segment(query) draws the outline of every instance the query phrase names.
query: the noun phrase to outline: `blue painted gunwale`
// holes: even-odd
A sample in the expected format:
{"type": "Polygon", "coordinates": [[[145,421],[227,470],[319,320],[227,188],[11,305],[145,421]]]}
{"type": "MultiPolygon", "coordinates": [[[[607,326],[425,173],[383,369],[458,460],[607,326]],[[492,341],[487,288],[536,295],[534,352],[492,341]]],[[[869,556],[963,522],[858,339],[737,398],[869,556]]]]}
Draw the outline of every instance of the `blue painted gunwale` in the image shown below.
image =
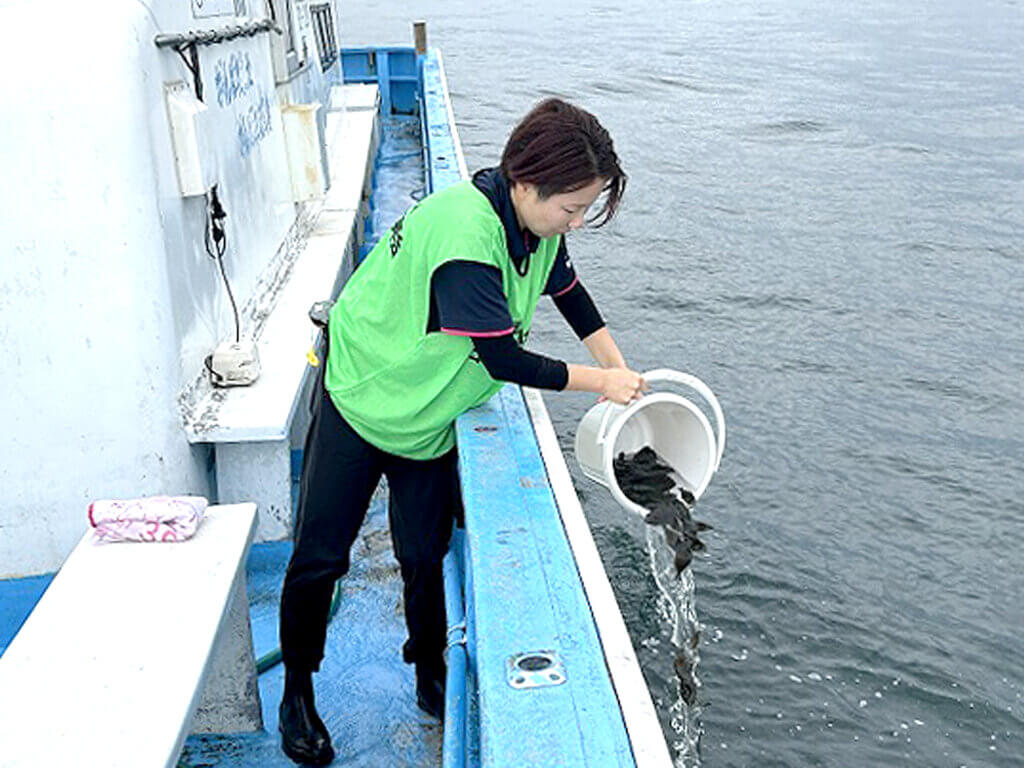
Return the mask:
{"type": "Polygon", "coordinates": [[[520,388],[509,384],[486,404],[460,418],[457,427],[466,522],[465,556],[468,586],[466,597],[467,633],[478,701],[480,765],[497,768],[525,766],[635,766],[635,762],[599,638],[555,502],[520,388]],[[529,690],[514,689],[507,681],[507,664],[513,655],[534,651],[556,651],[566,669],[566,683],[529,690]]]}

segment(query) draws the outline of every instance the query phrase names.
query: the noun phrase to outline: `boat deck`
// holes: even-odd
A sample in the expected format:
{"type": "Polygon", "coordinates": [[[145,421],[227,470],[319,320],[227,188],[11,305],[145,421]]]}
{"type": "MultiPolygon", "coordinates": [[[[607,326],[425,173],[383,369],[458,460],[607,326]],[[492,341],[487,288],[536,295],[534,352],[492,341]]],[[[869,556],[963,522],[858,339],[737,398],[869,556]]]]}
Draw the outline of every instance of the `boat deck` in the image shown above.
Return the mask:
{"type": "MultiPolygon", "coordinates": [[[[415,703],[413,668],[402,663],[401,648],[405,635],[401,596],[401,582],[387,527],[386,496],[379,488],[353,551],[351,572],[342,580],[341,604],[329,627],[324,661],[315,679],[317,707],[334,740],[337,757],[333,765],[359,767],[391,766],[414,768],[440,765],[442,728],[440,722],[419,711],[415,703]]],[[[265,728],[261,733],[231,735],[193,735],[187,740],[178,766],[231,768],[258,765],[270,768],[295,765],[280,751],[277,727],[277,709],[283,687],[283,666],[279,664],[260,675],[259,684],[265,728]]],[[[257,658],[278,647],[278,610],[283,574],[292,550],[290,542],[273,542],[254,545],[247,564],[248,592],[254,645],[257,658]]]]}
{"type": "MultiPolygon", "coordinates": [[[[386,485],[378,490],[352,553],[352,569],[342,581],[341,604],[329,627],[322,670],[314,677],[318,711],[332,735],[337,756],[333,765],[359,767],[386,766],[414,768],[441,764],[442,723],[421,712],[416,706],[413,668],[402,661],[401,649],[405,636],[400,573],[392,549],[386,514],[386,485]]],[[[423,193],[424,178],[419,119],[414,116],[381,116],[381,142],[375,165],[375,181],[365,239],[366,249],[423,193]]],[[[262,733],[233,735],[192,735],[186,743],[179,765],[193,767],[294,766],[280,750],[277,709],[283,687],[283,665],[278,665],[261,674],[259,682],[265,729],[262,733]]],[[[254,545],[247,566],[248,592],[256,658],[278,648],[278,614],[281,586],[292,546],[289,541],[254,545]]],[[[297,478],[301,462],[296,451],[293,469],[297,478]]]]}
{"type": "MultiPolygon", "coordinates": [[[[413,668],[403,663],[400,651],[405,638],[400,575],[392,550],[386,515],[386,485],[377,491],[352,554],[352,570],[342,581],[341,604],[329,627],[324,660],[315,681],[318,710],[332,734],[337,755],[334,766],[390,766],[416,768],[441,764],[442,725],[416,707],[413,668]]],[[[425,191],[419,117],[395,115],[381,118],[381,143],[376,164],[376,180],[366,236],[368,246],[425,191]]],[[[262,732],[236,735],[194,735],[188,738],[178,764],[183,767],[294,766],[280,750],[276,716],[283,685],[283,666],[279,664],[260,675],[259,685],[265,728],[262,732]]],[[[284,573],[293,546],[290,541],[253,544],[247,563],[247,585],[255,653],[258,658],[278,648],[278,608],[284,573]]],[[[53,578],[49,575],[0,581],[0,654],[7,647],[53,578]]],[[[296,452],[293,470],[299,469],[301,453],[296,452]]],[[[297,481],[293,485],[293,502],[297,494],[297,481]]]]}
{"type": "MultiPolygon", "coordinates": [[[[652,703],[541,398],[509,384],[488,403],[461,417],[457,425],[467,529],[456,539],[446,573],[451,645],[447,735],[439,722],[419,711],[415,702],[413,669],[402,662],[401,648],[405,638],[400,576],[387,529],[386,492],[379,488],[353,551],[351,572],[342,580],[340,609],[329,626],[323,664],[315,680],[318,709],[332,735],[339,766],[430,766],[445,765],[507,768],[532,765],[668,767],[671,763],[652,703]],[[546,670],[551,681],[532,678],[528,686],[521,670],[546,670]],[[519,663],[553,662],[551,669],[519,663]]],[[[368,246],[426,189],[441,188],[466,176],[439,55],[432,53],[422,61],[422,111],[404,116],[382,115],[382,136],[365,238],[368,246]]],[[[258,678],[265,729],[256,733],[189,736],[178,766],[293,766],[280,749],[276,714],[284,679],[280,664],[258,678]]],[[[291,543],[254,544],[246,564],[254,651],[261,658],[278,647],[278,603],[291,543]]],[[[0,583],[0,653],[46,588],[47,576],[0,583]]],[[[353,52],[365,58],[366,82],[395,69],[385,49],[353,52]]]]}

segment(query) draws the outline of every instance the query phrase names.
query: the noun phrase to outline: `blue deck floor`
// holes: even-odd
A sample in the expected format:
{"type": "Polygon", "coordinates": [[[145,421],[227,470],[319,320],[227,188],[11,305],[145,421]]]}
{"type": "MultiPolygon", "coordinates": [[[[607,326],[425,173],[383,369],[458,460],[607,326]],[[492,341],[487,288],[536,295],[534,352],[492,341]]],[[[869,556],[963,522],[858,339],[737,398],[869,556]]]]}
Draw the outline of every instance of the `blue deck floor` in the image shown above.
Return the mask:
{"type": "Polygon", "coordinates": [[[54,574],[47,574],[38,576],[0,581],[0,656],[4,652],[52,580],[54,574]]]}
{"type": "MultiPolygon", "coordinates": [[[[343,579],[341,605],[328,630],[325,659],[315,680],[318,709],[331,733],[338,757],[333,765],[373,768],[384,766],[415,768],[440,765],[442,724],[421,712],[415,703],[413,670],[400,659],[405,633],[401,597],[401,583],[387,528],[385,497],[378,491],[353,552],[351,572],[343,579]]],[[[277,729],[277,709],[283,682],[283,666],[277,665],[259,677],[265,729],[261,733],[232,736],[191,736],[186,743],[179,766],[230,768],[246,766],[294,766],[280,751],[277,729]]],[[[251,618],[256,656],[260,656],[278,646],[277,616],[281,585],[291,546],[287,541],[254,545],[247,568],[251,618]]]]}

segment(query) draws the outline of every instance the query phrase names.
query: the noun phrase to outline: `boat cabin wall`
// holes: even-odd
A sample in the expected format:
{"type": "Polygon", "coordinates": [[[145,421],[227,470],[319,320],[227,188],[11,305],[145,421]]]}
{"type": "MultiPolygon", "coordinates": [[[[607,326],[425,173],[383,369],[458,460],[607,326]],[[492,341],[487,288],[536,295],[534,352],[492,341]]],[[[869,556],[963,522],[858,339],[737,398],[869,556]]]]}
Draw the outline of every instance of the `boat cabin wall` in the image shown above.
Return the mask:
{"type": "MultiPolygon", "coordinates": [[[[164,88],[175,82],[194,92],[193,75],[173,49],[155,45],[157,35],[219,29],[269,17],[268,0],[122,0],[85,4],[71,0],[46,3],[15,0],[0,5],[0,26],[8,32],[0,54],[4,120],[0,122],[0,153],[4,182],[0,187],[0,362],[4,383],[0,473],[5,500],[0,509],[0,578],[54,571],[85,531],[87,503],[100,498],[193,493],[211,496],[211,448],[186,443],[176,400],[218,342],[234,338],[233,314],[215,262],[204,248],[206,197],[180,195],[164,88]]],[[[276,21],[286,33],[264,32],[197,48],[206,116],[207,170],[227,214],[225,268],[240,309],[251,295],[261,273],[273,262],[303,206],[294,202],[280,108],[290,103],[328,103],[330,85],[342,81],[340,60],[321,62],[326,23],[337,40],[335,3],[327,20],[319,1],[315,18],[307,0],[274,0],[276,21]]]]}

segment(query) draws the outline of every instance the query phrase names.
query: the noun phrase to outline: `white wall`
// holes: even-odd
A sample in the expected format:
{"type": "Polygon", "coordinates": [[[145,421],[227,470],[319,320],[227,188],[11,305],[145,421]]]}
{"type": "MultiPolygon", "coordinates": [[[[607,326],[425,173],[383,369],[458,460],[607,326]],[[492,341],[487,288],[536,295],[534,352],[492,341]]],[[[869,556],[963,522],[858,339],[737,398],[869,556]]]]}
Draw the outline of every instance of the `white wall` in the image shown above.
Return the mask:
{"type": "MultiPolygon", "coordinates": [[[[0,50],[0,578],[54,570],[86,529],[86,507],[92,499],[157,494],[208,493],[208,449],[188,447],[180,425],[176,397],[217,341],[233,335],[231,311],[214,263],[202,247],[204,202],[178,196],[162,83],[192,77],[176,54],[152,44],[157,34],[223,26],[234,17],[193,18],[190,4],[174,0],[47,3],[19,0],[0,2],[0,24],[7,34],[0,50]]],[[[200,49],[206,101],[215,123],[216,174],[227,215],[228,249],[226,261],[236,297],[242,305],[295,218],[267,34],[200,49]],[[233,62],[243,77],[223,79],[233,62]],[[216,74],[235,88],[217,88],[216,74]]],[[[262,17],[262,0],[247,0],[253,16],[262,17]]]]}

